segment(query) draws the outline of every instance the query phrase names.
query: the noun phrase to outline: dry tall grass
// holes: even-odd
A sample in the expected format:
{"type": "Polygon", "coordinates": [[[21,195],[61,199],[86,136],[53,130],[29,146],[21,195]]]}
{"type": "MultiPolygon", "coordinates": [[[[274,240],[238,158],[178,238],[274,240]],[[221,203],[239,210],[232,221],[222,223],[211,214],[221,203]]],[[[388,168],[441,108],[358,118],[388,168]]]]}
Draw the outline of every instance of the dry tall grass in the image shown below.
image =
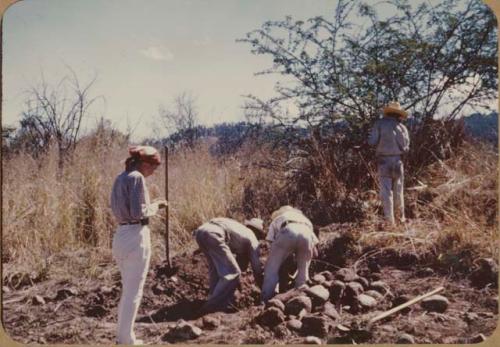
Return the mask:
{"type": "MultiPolygon", "coordinates": [[[[124,168],[124,160],[127,156],[127,144],[115,142],[104,143],[98,138],[91,137],[82,141],[66,166],[61,177],[57,176],[58,164],[57,151],[51,150],[42,158],[35,159],[26,153],[21,153],[3,161],[2,237],[2,261],[4,265],[4,275],[8,276],[21,273],[32,273],[31,277],[40,279],[49,274],[72,275],[77,271],[82,271],[91,276],[99,273],[99,264],[109,262],[111,258],[111,241],[116,225],[109,206],[109,197],[114,179],[124,168]]],[[[206,146],[201,146],[193,150],[175,153],[169,158],[170,242],[173,253],[192,245],[191,231],[211,217],[227,215],[232,205],[239,205],[243,189],[238,163],[233,160],[220,162],[211,157],[206,146]]],[[[155,260],[160,260],[165,255],[165,214],[161,212],[152,220],[151,226],[155,260]]],[[[165,166],[164,162],[151,177],[147,178],[147,185],[152,199],[163,197],[165,193],[165,166]]]]}
{"type": "MultiPolygon", "coordinates": [[[[413,252],[417,255],[434,254],[445,263],[466,253],[472,256],[498,256],[497,153],[481,145],[466,144],[450,158],[430,165],[419,176],[419,186],[407,188],[407,207],[413,220],[402,229],[382,232],[376,227],[381,218],[377,195],[368,198],[374,186],[365,186],[350,190],[351,194],[333,194],[327,199],[317,184],[311,187],[311,194],[305,201],[303,195],[297,194],[303,189],[301,181],[293,180],[294,176],[287,153],[277,152],[247,144],[235,155],[217,159],[212,156],[207,143],[190,150],[180,150],[170,155],[169,162],[169,222],[172,253],[190,248],[194,244],[190,233],[199,225],[214,216],[230,216],[239,220],[253,216],[260,216],[266,221],[272,210],[283,204],[293,204],[303,209],[317,224],[321,224],[324,210],[343,212],[363,208],[362,226],[358,231],[359,246],[383,249],[388,247],[413,252]]],[[[124,139],[107,138],[101,134],[83,139],[66,165],[62,175],[58,177],[58,159],[56,150],[49,151],[43,158],[34,159],[27,152],[3,158],[2,215],[2,259],[4,274],[9,280],[23,281],[18,273],[27,273],[31,279],[41,279],[50,276],[70,277],[79,274],[92,277],[101,277],[111,259],[111,241],[116,225],[109,206],[109,197],[114,179],[123,169],[127,151],[127,144],[124,139]]],[[[155,262],[164,258],[165,215],[161,212],[151,223],[155,262]]],[[[152,200],[165,195],[164,176],[165,168],[163,164],[147,181],[152,200]]],[[[301,176],[307,182],[317,177],[328,180],[328,175],[304,172],[301,176]]],[[[318,170],[318,165],[299,167],[318,170]]]]}
{"type": "Polygon", "coordinates": [[[363,233],[359,235],[360,244],[377,249],[391,248],[401,252],[412,253],[417,257],[425,258],[430,256],[444,267],[462,271],[470,270],[475,259],[482,257],[492,257],[497,259],[499,254],[498,213],[498,188],[497,184],[498,172],[498,153],[493,149],[480,143],[472,144],[466,142],[454,156],[446,160],[437,162],[427,167],[419,178],[419,185],[407,187],[406,204],[414,218],[408,224],[387,232],[379,232],[376,223],[368,223],[363,233]]]}

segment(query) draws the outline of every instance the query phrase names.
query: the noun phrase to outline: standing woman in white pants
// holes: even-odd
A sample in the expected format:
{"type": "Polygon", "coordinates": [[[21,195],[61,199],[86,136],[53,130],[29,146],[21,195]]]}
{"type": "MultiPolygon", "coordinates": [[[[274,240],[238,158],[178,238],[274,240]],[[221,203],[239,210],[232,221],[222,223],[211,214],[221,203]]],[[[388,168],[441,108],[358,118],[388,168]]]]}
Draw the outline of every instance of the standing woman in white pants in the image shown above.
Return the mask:
{"type": "Polygon", "coordinates": [[[151,203],[144,178],[150,176],[161,163],[160,156],[155,148],[147,146],[136,146],[129,148],[130,157],[125,162],[126,169],[115,180],[111,195],[111,207],[119,225],[113,237],[112,252],[114,258],[118,265],[121,274],[122,292],[118,309],[117,336],[117,344],[138,345],[144,342],[135,338],[134,329],[134,323],[142,297],[143,288],[148,271],[151,254],[150,231],[148,226],[149,218],[155,215],[159,208],[164,208],[168,204],[164,199],[151,203]]]}

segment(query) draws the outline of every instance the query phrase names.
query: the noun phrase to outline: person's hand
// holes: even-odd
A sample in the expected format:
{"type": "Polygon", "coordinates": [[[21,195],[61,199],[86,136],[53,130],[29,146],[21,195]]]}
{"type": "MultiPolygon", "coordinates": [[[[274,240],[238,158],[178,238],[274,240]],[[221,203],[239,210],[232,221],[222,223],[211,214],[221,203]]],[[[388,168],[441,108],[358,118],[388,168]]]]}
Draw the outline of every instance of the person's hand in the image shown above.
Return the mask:
{"type": "Polygon", "coordinates": [[[154,202],[158,205],[158,207],[159,209],[163,209],[167,207],[169,202],[164,199],[159,199],[154,202]]]}

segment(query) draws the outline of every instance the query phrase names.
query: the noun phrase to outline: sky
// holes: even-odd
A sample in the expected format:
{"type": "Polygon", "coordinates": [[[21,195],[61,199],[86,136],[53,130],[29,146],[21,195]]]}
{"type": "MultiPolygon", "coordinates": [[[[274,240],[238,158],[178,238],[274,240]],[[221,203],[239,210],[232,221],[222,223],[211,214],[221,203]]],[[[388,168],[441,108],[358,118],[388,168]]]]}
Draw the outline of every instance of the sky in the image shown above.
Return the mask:
{"type": "Polygon", "coordinates": [[[248,44],[235,42],[248,32],[259,28],[265,21],[282,19],[287,15],[304,20],[317,15],[326,15],[332,12],[336,2],[332,0],[80,0],[23,0],[11,6],[3,16],[3,90],[2,125],[16,125],[23,109],[27,90],[37,84],[43,75],[48,84],[55,85],[69,73],[68,66],[74,71],[83,85],[98,76],[89,95],[102,97],[94,106],[86,125],[89,130],[102,117],[111,120],[113,125],[123,131],[132,128],[135,139],[151,136],[160,105],[171,107],[173,98],[185,92],[194,96],[201,124],[209,125],[225,121],[230,122],[244,120],[244,113],[241,107],[244,101],[243,95],[251,94],[261,97],[271,96],[277,77],[272,75],[255,76],[255,73],[270,67],[272,63],[269,57],[252,55],[248,44]]]}
{"type": "MultiPolygon", "coordinates": [[[[288,15],[299,21],[320,15],[331,18],[337,1],[333,0],[22,0],[12,5],[3,16],[3,82],[2,125],[17,125],[27,97],[26,91],[40,83],[42,74],[49,85],[55,85],[73,69],[82,85],[97,77],[89,96],[100,98],[92,107],[84,126],[91,130],[101,117],[111,121],[113,126],[124,132],[133,129],[132,138],[137,141],[152,136],[162,135],[158,117],[160,106],[172,110],[174,98],[184,93],[191,95],[198,112],[200,124],[207,125],[245,120],[243,108],[244,96],[251,94],[264,99],[274,95],[273,89],[279,77],[275,75],[254,75],[272,66],[271,57],[252,54],[250,44],[235,42],[248,32],[260,28],[265,21],[283,19],[288,15]]],[[[377,9],[383,14],[384,0],[377,2],[377,9]]],[[[417,0],[413,4],[423,1],[437,2],[441,0],[417,0]]]]}

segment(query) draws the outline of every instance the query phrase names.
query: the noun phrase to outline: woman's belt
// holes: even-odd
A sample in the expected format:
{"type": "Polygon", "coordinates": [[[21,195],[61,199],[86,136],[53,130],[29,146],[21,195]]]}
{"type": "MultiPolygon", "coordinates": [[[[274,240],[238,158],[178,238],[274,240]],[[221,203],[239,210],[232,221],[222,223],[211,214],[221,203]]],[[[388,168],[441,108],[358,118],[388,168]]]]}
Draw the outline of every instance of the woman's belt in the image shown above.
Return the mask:
{"type": "Polygon", "coordinates": [[[148,225],[149,223],[149,218],[144,218],[138,221],[129,221],[118,223],[121,225],[136,225],[134,224],[148,225]]]}

